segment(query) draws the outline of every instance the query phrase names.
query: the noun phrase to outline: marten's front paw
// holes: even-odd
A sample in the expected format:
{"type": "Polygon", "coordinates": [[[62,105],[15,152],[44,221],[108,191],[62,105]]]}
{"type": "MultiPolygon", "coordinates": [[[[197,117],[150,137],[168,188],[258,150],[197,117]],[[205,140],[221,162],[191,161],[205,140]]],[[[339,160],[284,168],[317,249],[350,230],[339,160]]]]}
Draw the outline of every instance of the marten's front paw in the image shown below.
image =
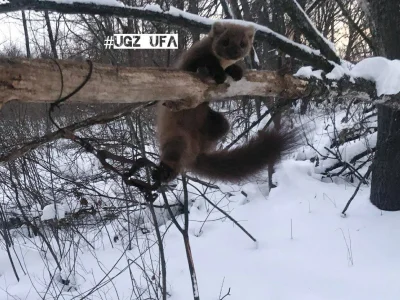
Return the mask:
{"type": "Polygon", "coordinates": [[[226,72],[220,72],[222,73],[218,73],[213,76],[214,79],[217,84],[221,84],[224,83],[227,77],[228,76],[224,73],[226,72]]]}
{"type": "Polygon", "coordinates": [[[240,80],[243,76],[243,69],[239,66],[234,64],[226,68],[225,72],[229,75],[236,81],[240,80]]]}

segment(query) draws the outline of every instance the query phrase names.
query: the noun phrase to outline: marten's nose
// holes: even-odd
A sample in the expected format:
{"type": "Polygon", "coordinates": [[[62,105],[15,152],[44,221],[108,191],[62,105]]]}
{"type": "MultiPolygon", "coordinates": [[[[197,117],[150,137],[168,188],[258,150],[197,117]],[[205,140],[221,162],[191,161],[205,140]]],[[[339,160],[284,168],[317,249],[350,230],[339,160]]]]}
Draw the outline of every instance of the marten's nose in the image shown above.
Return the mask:
{"type": "Polygon", "coordinates": [[[231,59],[235,59],[239,57],[240,55],[240,50],[236,47],[230,47],[227,52],[229,56],[231,59]]]}

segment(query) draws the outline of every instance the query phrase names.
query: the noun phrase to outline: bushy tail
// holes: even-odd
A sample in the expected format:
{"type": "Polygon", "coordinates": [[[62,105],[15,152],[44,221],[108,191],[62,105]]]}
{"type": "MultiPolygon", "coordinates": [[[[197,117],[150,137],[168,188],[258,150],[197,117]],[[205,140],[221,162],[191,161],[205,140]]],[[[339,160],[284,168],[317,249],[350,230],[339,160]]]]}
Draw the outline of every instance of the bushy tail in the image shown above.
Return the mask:
{"type": "Polygon", "coordinates": [[[211,179],[233,182],[238,182],[257,174],[270,164],[273,164],[279,161],[281,155],[287,153],[296,148],[299,144],[300,136],[296,129],[291,131],[279,131],[259,132],[257,136],[253,138],[246,144],[234,149],[228,150],[224,150],[208,153],[200,154],[197,158],[193,171],[198,174],[211,179]]]}

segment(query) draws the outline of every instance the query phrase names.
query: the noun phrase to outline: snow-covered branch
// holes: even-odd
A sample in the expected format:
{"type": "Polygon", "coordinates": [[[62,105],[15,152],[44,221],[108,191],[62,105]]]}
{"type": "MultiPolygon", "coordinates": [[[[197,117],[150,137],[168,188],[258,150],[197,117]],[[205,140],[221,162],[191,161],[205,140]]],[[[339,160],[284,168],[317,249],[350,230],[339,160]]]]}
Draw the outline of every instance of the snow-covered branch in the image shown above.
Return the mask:
{"type": "MultiPolygon", "coordinates": [[[[115,0],[81,0],[75,1],[59,0],[55,1],[35,0],[10,0],[10,2],[5,4],[0,5],[0,13],[4,13],[22,10],[34,10],[38,11],[45,10],[68,14],[83,14],[109,16],[125,18],[139,18],[145,20],[170,24],[205,33],[209,31],[214,20],[203,17],[183,11],[171,6],[168,10],[164,11],[159,5],[147,5],[143,7],[134,7],[124,6],[115,0]]],[[[266,41],[272,46],[277,48],[293,57],[303,61],[317,68],[328,72],[333,69],[333,65],[323,56],[319,52],[304,45],[296,43],[264,26],[253,23],[240,20],[222,20],[226,22],[233,22],[254,25],[257,30],[255,40],[266,41]]]]}

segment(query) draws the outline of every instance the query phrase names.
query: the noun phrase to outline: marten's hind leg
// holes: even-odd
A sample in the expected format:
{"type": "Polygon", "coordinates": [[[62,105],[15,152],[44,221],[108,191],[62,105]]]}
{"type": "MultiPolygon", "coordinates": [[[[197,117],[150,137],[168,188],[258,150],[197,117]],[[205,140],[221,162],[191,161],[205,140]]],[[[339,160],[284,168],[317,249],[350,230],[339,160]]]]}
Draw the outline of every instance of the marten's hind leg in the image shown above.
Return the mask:
{"type": "Polygon", "coordinates": [[[184,137],[180,136],[177,136],[165,142],[161,147],[161,161],[159,166],[157,170],[153,171],[152,176],[153,180],[164,182],[168,182],[176,178],[179,174],[181,172],[183,155],[185,150],[187,146],[184,137]]]}
{"type": "Polygon", "coordinates": [[[220,139],[228,133],[230,127],[229,123],[225,117],[220,113],[215,111],[210,108],[209,109],[205,122],[201,129],[201,132],[206,136],[207,140],[212,141],[216,141],[220,139]]]}

